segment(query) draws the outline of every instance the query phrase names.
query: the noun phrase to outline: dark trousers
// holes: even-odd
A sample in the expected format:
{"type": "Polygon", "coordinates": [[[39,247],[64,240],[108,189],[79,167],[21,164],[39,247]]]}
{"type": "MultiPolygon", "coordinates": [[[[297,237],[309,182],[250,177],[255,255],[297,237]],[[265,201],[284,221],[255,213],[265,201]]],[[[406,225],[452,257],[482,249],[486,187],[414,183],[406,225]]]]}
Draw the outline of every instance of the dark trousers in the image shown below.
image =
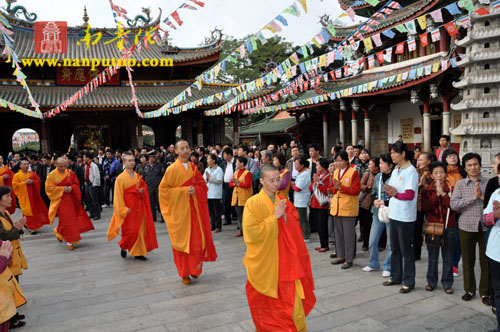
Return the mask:
{"type": "MultiPolygon", "coordinates": [[[[159,210],[159,204],[158,191],[158,187],[157,187],[150,189],[148,188],[150,203],[150,207],[153,219],[155,222],[157,219],[157,210],[159,210]]],[[[160,210],[160,214],[161,214],[161,212],[160,210]]]]}
{"type": "Polygon", "coordinates": [[[222,208],[221,199],[208,199],[208,206],[210,217],[211,224],[211,228],[212,230],[216,229],[216,228],[220,230],[222,227],[221,217],[222,213],[222,208]]]}
{"type": "Polygon", "coordinates": [[[370,233],[373,216],[370,210],[365,209],[360,207],[359,212],[360,230],[361,238],[363,243],[363,247],[364,247],[368,248],[369,242],[370,233]]]}
{"type": "MultiPolygon", "coordinates": [[[[499,304],[500,298],[500,263],[491,259],[489,259],[489,263],[491,274],[491,279],[493,284],[493,288],[495,293],[495,302],[499,304]]],[[[500,331],[500,311],[497,311],[497,329],[499,329],[500,331]]]]}
{"type": "Polygon", "coordinates": [[[421,211],[417,211],[417,219],[415,223],[414,231],[413,246],[415,260],[420,260],[421,258],[421,254],[423,242],[423,226],[425,218],[425,212],[421,211]]]}
{"type": "Polygon", "coordinates": [[[106,179],[104,182],[104,204],[108,205],[108,206],[112,205],[110,203],[110,197],[113,186],[113,182],[110,180],[106,179]]]}
{"type": "MultiPolygon", "coordinates": [[[[104,197],[104,185],[102,185],[96,188],[98,188],[98,192],[99,208],[105,202],[104,197]]],[[[103,184],[105,181],[104,177],[101,177],[100,179],[100,183],[103,184]]]]}
{"type": "Polygon", "coordinates": [[[459,234],[461,246],[464,284],[464,290],[469,293],[474,294],[476,293],[476,282],[474,270],[476,259],[476,246],[479,245],[479,252],[480,268],[481,272],[480,277],[479,290],[480,296],[489,296],[489,285],[488,281],[489,275],[488,260],[485,254],[486,245],[485,244],[485,233],[482,229],[477,232],[467,232],[459,229],[459,234]]]}
{"type": "MultiPolygon", "coordinates": [[[[458,265],[461,258],[461,248],[459,236],[459,232],[457,230],[455,242],[455,246],[453,260],[453,266],[458,268],[458,265]]],[[[459,219],[460,215],[458,212],[456,215],[457,229],[459,228],[459,219]]]]}
{"type": "Polygon", "coordinates": [[[329,209],[319,209],[313,208],[310,210],[315,210],[314,214],[316,219],[316,223],[318,227],[318,233],[320,241],[320,247],[323,248],[327,248],[329,247],[328,236],[328,221],[329,209]]]}
{"type": "Polygon", "coordinates": [[[439,253],[441,250],[442,261],[443,259],[442,274],[441,281],[443,288],[452,288],[454,279],[453,278],[453,257],[455,245],[455,240],[457,231],[457,227],[451,227],[444,230],[444,245],[443,247],[427,245],[428,255],[428,259],[427,280],[428,284],[434,288],[436,288],[438,281],[438,271],[439,253]]]}
{"type": "Polygon", "coordinates": [[[101,207],[100,208],[99,193],[99,188],[101,187],[93,186],[91,185],[93,184],[85,184],[85,190],[87,203],[91,217],[100,217],[101,207]]]}
{"type": "Polygon", "coordinates": [[[404,286],[412,288],[415,286],[415,265],[414,252],[412,245],[414,232],[415,222],[403,222],[391,219],[390,220],[390,242],[392,254],[391,259],[391,280],[395,282],[402,282],[404,286]]]}
{"type": "Polygon", "coordinates": [[[318,231],[317,218],[315,217],[316,211],[318,209],[313,208],[310,208],[309,218],[310,232],[310,233],[314,233],[318,231]]]}
{"type": "Polygon", "coordinates": [[[232,219],[232,208],[231,204],[233,192],[233,188],[229,187],[229,183],[223,183],[223,205],[225,220],[226,223],[231,223],[232,219]]]}

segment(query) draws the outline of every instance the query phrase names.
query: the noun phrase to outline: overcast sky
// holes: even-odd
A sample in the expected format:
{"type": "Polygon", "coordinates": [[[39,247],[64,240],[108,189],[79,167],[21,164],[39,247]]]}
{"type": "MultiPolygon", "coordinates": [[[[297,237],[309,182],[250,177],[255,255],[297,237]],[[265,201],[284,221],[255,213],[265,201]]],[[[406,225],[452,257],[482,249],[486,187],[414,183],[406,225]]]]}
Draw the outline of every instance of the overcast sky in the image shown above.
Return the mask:
{"type": "MultiPolygon", "coordinates": [[[[179,9],[179,14],[184,23],[180,28],[171,31],[172,44],[182,47],[194,47],[210,35],[209,31],[216,26],[223,29],[224,34],[233,36],[238,38],[246,35],[255,33],[287,7],[292,4],[294,0],[200,0],[205,2],[205,7],[195,11],[184,9],[179,9]]],[[[67,21],[69,26],[77,26],[82,24],[83,8],[85,4],[90,18],[89,23],[92,27],[111,27],[115,25],[108,0],[18,0],[16,4],[25,6],[29,12],[35,12],[38,16],[37,21],[67,21]]],[[[327,14],[334,18],[342,12],[337,0],[307,0],[308,8],[308,14],[304,14],[301,6],[301,16],[297,18],[287,14],[283,15],[288,21],[289,26],[284,28],[279,34],[297,45],[301,45],[308,41],[320,31],[319,16],[327,14]]],[[[130,0],[114,0],[115,5],[125,8],[131,18],[141,13],[142,7],[150,7],[152,11],[152,17],[156,18],[159,12],[158,8],[162,9],[162,20],[186,0],[150,0],[146,1],[130,0]]],[[[5,1],[1,0],[1,7],[5,6],[5,1]]],[[[266,38],[272,35],[266,33],[266,38]]],[[[346,22],[352,23],[348,18],[346,22]]]]}

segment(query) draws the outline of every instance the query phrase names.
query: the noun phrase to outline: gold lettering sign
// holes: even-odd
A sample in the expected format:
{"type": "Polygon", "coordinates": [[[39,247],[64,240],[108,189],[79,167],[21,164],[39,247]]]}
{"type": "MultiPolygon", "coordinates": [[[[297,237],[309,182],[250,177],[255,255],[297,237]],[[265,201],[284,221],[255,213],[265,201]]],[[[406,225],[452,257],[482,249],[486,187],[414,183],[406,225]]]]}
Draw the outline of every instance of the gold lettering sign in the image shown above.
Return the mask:
{"type": "Polygon", "coordinates": [[[414,143],[413,124],[413,119],[401,119],[401,134],[405,143],[414,143]]]}

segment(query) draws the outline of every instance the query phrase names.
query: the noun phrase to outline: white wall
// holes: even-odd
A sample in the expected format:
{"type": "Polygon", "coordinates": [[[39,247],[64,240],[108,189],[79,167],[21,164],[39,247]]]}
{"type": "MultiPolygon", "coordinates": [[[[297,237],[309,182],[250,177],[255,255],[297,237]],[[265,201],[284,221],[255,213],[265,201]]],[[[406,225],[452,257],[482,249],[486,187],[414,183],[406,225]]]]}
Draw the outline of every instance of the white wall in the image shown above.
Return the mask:
{"type": "MultiPolygon", "coordinates": [[[[394,103],[390,105],[390,111],[388,115],[388,144],[391,144],[396,141],[398,137],[401,133],[401,119],[413,119],[413,125],[415,129],[419,127],[423,129],[423,121],[418,104],[412,104],[409,102],[405,102],[403,103],[394,103]]],[[[405,143],[410,143],[423,144],[423,138],[422,134],[413,134],[414,138],[413,141],[405,141],[405,143]]]]}

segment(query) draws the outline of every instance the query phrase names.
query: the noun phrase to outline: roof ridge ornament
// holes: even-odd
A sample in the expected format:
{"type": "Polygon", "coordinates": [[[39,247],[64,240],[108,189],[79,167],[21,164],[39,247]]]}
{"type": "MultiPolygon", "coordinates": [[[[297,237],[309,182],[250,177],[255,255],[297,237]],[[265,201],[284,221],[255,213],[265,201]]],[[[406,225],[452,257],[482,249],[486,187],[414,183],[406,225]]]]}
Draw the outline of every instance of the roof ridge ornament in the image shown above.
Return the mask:
{"type": "Polygon", "coordinates": [[[210,31],[211,35],[210,37],[205,37],[204,43],[203,41],[201,44],[202,46],[206,45],[210,45],[216,42],[220,42],[221,41],[224,34],[222,33],[223,29],[219,29],[216,27],[215,26],[214,30],[210,31]]]}
{"type": "Polygon", "coordinates": [[[28,12],[24,6],[19,5],[12,7],[11,7],[13,3],[17,2],[17,0],[6,0],[7,4],[6,10],[9,15],[10,16],[16,18],[19,14],[23,14],[26,20],[30,22],[34,22],[37,18],[37,14],[33,12],[32,13],[28,13],[28,12]]]}
{"type": "MultiPolygon", "coordinates": [[[[151,13],[150,7],[144,7],[143,6],[142,11],[146,16],[140,14],[138,15],[133,19],[127,19],[127,24],[131,27],[136,27],[140,21],[141,23],[142,21],[142,26],[148,26],[152,21],[152,19],[150,15],[151,13]]],[[[160,8],[160,12],[161,14],[161,10],[160,8]]]]}

